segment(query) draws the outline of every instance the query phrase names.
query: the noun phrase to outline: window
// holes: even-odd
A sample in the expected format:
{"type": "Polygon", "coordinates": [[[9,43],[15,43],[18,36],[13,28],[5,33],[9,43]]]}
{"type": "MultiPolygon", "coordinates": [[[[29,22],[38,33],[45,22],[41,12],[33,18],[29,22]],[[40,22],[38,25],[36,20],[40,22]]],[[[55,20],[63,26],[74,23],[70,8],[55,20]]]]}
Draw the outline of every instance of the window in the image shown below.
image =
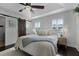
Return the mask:
{"type": "Polygon", "coordinates": [[[63,19],[55,19],[53,20],[52,21],[52,28],[55,29],[59,29],[63,28],[63,19]]]}
{"type": "Polygon", "coordinates": [[[57,24],[58,28],[61,29],[63,28],[63,19],[58,19],[57,24]]]}
{"type": "Polygon", "coordinates": [[[52,20],[52,25],[53,29],[56,29],[57,25],[57,21],[56,20],[52,20]]]}
{"type": "Polygon", "coordinates": [[[40,28],[40,22],[36,22],[35,24],[35,28],[40,28]]]}
{"type": "Polygon", "coordinates": [[[52,20],[52,27],[55,31],[56,29],[56,31],[58,35],[58,36],[63,35],[63,19],[56,19],[52,20]]]}

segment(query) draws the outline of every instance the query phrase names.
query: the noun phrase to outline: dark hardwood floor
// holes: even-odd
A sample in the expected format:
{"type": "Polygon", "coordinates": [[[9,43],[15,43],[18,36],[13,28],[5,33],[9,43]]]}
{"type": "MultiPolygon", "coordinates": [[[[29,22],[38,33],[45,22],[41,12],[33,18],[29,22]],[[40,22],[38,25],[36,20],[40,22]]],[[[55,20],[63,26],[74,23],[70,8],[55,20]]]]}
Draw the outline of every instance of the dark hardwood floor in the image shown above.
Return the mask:
{"type": "Polygon", "coordinates": [[[73,48],[68,46],[65,48],[66,47],[62,45],[58,45],[58,53],[63,56],[79,56],[79,53],[76,48],[73,48]]]}
{"type": "MultiPolygon", "coordinates": [[[[58,45],[58,53],[62,56],[79,56],[79,53],[76,48],[74,48],[67,46],[67,48],[64,48],[66,47],[62,45],[58,45]]],[[[6,48],[4,47],[0,47],[0,51],[6,50],[6,48]]],[[[15,45],[10,45],[9,49],[10,48],[14,46],[15,45]]],[[[30,56],[29,53],[28,56],[30,56]]],[[[8,46],[7,45],[7,47],[8,47],[8,46]]]]}
{"type": "Polygon", "coordinates": [[[3,46],[5,46],[4,42],[0,40],[0,51],[2,51],[6,48],[3,46]]]}

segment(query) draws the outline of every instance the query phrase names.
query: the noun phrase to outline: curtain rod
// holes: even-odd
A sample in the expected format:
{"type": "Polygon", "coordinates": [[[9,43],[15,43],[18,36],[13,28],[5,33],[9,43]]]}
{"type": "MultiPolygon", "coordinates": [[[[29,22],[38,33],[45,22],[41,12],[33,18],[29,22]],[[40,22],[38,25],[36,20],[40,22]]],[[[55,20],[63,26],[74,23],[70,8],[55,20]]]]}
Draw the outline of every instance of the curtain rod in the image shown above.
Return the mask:
{"type": "MultiPolygon", "coordinates": [[[[0,13],[1,15],[14,18],[19,19],[20,19],[20,18],[8,15],[0,13]]],[[[33,22],[28,20],[23,19],[24,20],[29,22],[33,22]]]]}

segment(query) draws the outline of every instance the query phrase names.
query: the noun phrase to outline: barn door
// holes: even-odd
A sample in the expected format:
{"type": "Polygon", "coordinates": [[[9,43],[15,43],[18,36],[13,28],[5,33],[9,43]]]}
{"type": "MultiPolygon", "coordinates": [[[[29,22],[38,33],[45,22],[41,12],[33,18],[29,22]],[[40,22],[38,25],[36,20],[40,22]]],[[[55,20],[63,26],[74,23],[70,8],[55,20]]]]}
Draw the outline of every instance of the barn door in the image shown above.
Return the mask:
{"type": "Polygon", "coordinates": [[[19,18],[18,23],[18,37],[26,35],[26,21],[22,19],[19,18]]]}

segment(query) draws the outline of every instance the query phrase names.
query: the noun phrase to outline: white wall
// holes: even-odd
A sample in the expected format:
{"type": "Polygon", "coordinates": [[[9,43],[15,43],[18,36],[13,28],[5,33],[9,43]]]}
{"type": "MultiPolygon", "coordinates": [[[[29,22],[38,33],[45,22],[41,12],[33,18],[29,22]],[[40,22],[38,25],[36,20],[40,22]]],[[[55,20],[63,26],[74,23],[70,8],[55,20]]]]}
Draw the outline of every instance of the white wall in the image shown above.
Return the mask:
{"type": "Polygon", "coordinates": [[[76,49],[77,43],[77,39],[76,34],[77,36],[76,31],[76,20],[75,15],[73,11],[67,11],[66,13],[65,11],[64,18],[64,27],[68,29],[67,40],[67,45],[73,47],[75,47],[76,49]]]}
{"type": "Polygon", "coordinates": [[[5,45],[9,45],[15,43],[18,37],[18,23],[17,19],[8,17],[6,17],[6,21],[5,30],[5,45]],[[9,21],[12,21],[14,23],[12,27],[9,23],[9,21]]]}
{"type": "Polygon", "coordinates": [[[76,25],[77,30],[76,28],[77,38],[77,42],[76,40],[77,46],[76,46],[79,52],[79,14],[77,13],[75,13],[76,19],[76,23],[77,27],[76,25]]]}
{"type": "MultiPolygon", "coordinates": [[[[5,17],[5,22],[6,20],[5,25],[5,45],[9,45],[15,43],[18,37],[18,23],[17,19],[9,17],[5,17]],[[11,27],[10,25],[9,27],[9,20],[13,20],[12,21],[14,24],[15,25],[11,27]]],[[[0,7],[0,13],[1,13],[13,16],[18,17],[22,16],[21,15],[17,13],[10,10],[8,10],[4,8],[0,7]]]]}
{"type": "Polygon", "coordinates": [[[32,28],[34,28],[34,23],[40,21],[41,23],[41,29],[50,29],[51,27],[51,21],[54,19],[58,18],[62,18],[64,21],[64,29],[65,27],[68,31],[68,33],[66,37],[67,37],[67,45],[72,47],[76,47],[77,45],[76,41],[77,42],[76,34],[77,36],[76,31],[76,24],[74,12],[71,10],[69,11],[67,11],[59,13],[53,15],[40,18],[32,20],[32,28]]]}

